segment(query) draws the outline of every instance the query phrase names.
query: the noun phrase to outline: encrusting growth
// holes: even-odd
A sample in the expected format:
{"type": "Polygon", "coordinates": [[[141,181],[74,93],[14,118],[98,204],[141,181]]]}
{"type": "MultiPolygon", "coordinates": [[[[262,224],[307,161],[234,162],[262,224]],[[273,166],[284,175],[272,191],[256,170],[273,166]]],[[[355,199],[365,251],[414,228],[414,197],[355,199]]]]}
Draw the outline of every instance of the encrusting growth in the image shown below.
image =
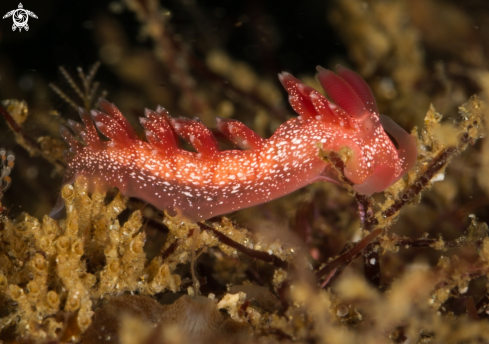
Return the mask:
{"type": "MultiPolygon", "coordinates": [[[[319,67],[319,81],[335,104],[329,101],[317,91],[305,85],[288,73],[281,73],[278,77],[289,94],[290,103],[299,116],[282,124],[269,139],[263,139],[242,123],[235,120],[217,119],[217,127],[225,136],[242,150],[220,150],[216,139],[208,128],[198,120],[171,118],[161,106],[155,111],[147,110],[140,120],[145,130],[147,142],[140,140],[127,120],[115,106],[105,100],[100,101],[98,110],[92,110],[91,115],[84,109],[79,109],[83,125],[72,121],[68,122],[74,134],[83,140],[83,145],[66,127],[61,127],[61,135],[71,147],[65,155],[68,166],[63,184],[72,184],[77,177],[84,177],[90,191],[104,192],[111,187],[117,187],[124,196],[137,197],[152,204],[158,208],[194,221],[202,220],[272,200],[317,181],[338,182],[337,172],[318,155],[320,145],[324,151],[338,151],[346,146],[352,152],[343,173],[353,183],[355,192],[367,195],[382,191],[400,178],[416,161],[415,139],[385,116],[379,116],[374,97],[366,82],[357,74],[339,65],[337,74],[319,67]],[[180,149],[178,136],[190,143],[196,152],[180,149]],[[110,140],[106,141],[100,139],[97,129],[110,140]],[[396,139],[398,150],[385,131],[396,139]]],[[[61,202],[53,211],[53,216],[63,207],[61,202]]]]}

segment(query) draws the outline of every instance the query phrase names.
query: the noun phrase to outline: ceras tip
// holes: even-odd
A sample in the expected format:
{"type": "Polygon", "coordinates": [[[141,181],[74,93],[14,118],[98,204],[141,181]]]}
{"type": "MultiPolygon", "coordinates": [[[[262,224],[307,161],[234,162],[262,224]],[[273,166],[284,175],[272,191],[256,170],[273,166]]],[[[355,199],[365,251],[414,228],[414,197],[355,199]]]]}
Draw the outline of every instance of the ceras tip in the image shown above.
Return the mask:
{"type": "Polygon", "coordinates": [[[60,135],[66,140],[65,138],[66,136],[71,134],[67,128],[63,125],[60,125],[59,128],[60,135]]]}
{"type": "Polygon", "coordinates": [[[330,71],[326,69],[321,66],[317,65],[319,66],[316,66],[316,69],[318,73],[322,73],[330,71]]]}
{"type": "Polygon", "coordinates": [[[139,117],[139,121],[142,126],[145,127],[146,123],[149,121],[148,118],[144,117],[139,117]]]}
{"type": "Polygon", "coordinates": [[[293,87],[296,83],[297,84],[301,82],[289,73],[287,72],[283,72],[278,74],[279,79],[283,86],[287,91],[293,87]]]}
{"type": "Polygon", "coordinates": [[[105,106],[114,106],[114,104],[109,102],[109,101],[104,98],[100,97],[99,99],[98,97],[98,104],[99,108],[105,106]]]}
{"type": "Polygon", "coordinates": [[[163,115],[169,116],[169,114],[168,110],[166,110],[163,106],[159,105],[158,105],[156,109],[156,112],[160,114],[165,114],[163,115]]]}
{"type": "Polygon", "coordinates": [[[103,115],[103,113],[97,110],[91,110],[90,113],[91,117],[95,120],[94,121],[100,120],[100,119],[103,115]]]}
{"type": "Polygon", "coordinates": [[[338,73],[342,72],[343,71],[347,70],[348,69],[344,67],[340,64],[336,64],[335,67],[338,73]]]}

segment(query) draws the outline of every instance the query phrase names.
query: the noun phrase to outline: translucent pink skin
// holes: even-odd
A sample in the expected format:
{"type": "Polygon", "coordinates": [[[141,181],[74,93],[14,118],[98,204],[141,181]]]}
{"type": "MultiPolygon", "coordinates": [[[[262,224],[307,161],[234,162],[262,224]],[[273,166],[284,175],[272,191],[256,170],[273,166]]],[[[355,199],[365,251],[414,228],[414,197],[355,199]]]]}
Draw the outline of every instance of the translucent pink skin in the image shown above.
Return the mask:
{"type": "MultiPolygon", "coordinates": [[[[70,121],[70,127],[86,144],[81,144],[66,127],[60,128],[61,134],[70,147],[70,153],[65,154],[68,166],[63,184],[73,183],[76,177],[84,176],[90,191],[106,192],[110,187],[116,187],[126,196],[139,198],[158,208],[196,222],[275,199],[316,181],[337,182],[336,172],[319,157],[318,143],[326,150],[338,151],[343,147],[349,147],[354,152],[343,173],[352,181],[357,192],[368,195],[384,190],[411,168],[416,160],[416,150],[413,138],[389,119],[380,119],[372,92],[361,77],[346,68],[338,67],[338,75],[318,67],[319,81],[335,104],[331,103],[317,91],[303,84],[288,73],[279,74],[280,80],[289,94],[290,103],[299,116],[281,125],[270,139],[263,139],[242,123],[234,120],[217,120],[217,127],[227,138],[243,150],[220,150],[215,138],[207,127],[197,120],[171,119],[161,106],[155,111],[146,110],[145,117],[140,119],[145,131],[148,142],[140,140],[127,120],[114,105],[104,100],[100,101],[100,111],[92,111],[90,116],[85,109],[79,111],[84,125],[70,121]],[[178,147],[178,135],[191,144],[197,153],[187,151],[178,147]],[[384,131],[382,124],[396,140],[399,146],[399,152],[384,131]],[[100,140],[95,126],[110,141],[100,140]]],[[[60,202],[51,214],[55,215],[63,207],[60,202]]]]}

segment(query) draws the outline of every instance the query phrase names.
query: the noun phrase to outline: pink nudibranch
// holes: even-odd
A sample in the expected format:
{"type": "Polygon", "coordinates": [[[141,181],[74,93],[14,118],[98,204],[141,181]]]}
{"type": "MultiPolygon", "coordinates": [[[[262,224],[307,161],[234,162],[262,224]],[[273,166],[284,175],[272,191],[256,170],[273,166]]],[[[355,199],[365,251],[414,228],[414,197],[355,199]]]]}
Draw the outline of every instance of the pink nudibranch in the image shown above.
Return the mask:
{"type": "MultiPolygon", "coordinates": [[[[71,148],[65,155],[68,165],[63,185],[73,183],[76,178],[82,176],[87,182],[89,192],[104,192],[116,186],[123,195],[142,199],[158,208],[194,221],[199,221],[275,199],[317,181],[337,182],[337,175],[330,165],[319,157],[318,143],[326,151],[338,151],[344,147],[350,148],[353,154],[346,163],[344,174],[354,184],[353,188],[356,192],[367,195],[382,191],[399,179],[414,165],[417,156],[415,139],[387,117],[379,115],[374,97],[367,83],[357,74],[338,65],[337,74],[318,66],[318,79],[333,103],[314,89],[305,85],[288,73],[279,73],[279,78],[289,95],[290,103],[299,116],[283,123],[269,139],[263,139],[241,122],[234,120],[217,119],[217,127],[227,138],[243,150],[220,150],[217,141],[209,129],[198,120],[171,118],[161,106],[156,111],[146,110],[145,117],[139,119],[145,130],[147,142],[139,139],[129,122],[114,105],[104,100],[99,103],[100,111],[92,110],[90,115],[85,109],[79,109],[83,125],[69,120],[69,124],[78,139],[65,127],[60,128],[61,135],[71,148]],[[178,136],[190,143],[196,152],[180,149],[178,136]],[[398,150],[391,141],[385,131],[397,141],[398,150]],[[96,129],[110,140],[101,140],[96,129]]],[[[52,211],[53,216],[63,208],[62,201],[52,211]]]]}

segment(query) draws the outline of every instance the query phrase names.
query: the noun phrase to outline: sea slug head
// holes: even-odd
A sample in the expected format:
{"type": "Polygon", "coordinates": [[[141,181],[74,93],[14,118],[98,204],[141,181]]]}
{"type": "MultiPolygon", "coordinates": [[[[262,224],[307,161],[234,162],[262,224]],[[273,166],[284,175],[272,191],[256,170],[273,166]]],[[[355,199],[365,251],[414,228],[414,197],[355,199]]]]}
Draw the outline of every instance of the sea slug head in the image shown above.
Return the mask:
{"type": "Polygon", "coordinates": [[[318,66],[318,79],[332,102],[316,90],[311,87],[305,85],[288,73],[279,73],[279,78],[289,94],[289,101],[293,108],[300,116],[302,120],[308,123],[315,123],[315,127],[320,128],[328,133],[329,140],[323,145],[323,149],[338,151],[344,147],[349,148],[352,153],[348,159],[344,171],[345,176],[354,184],[353,189],[360,194],[370,195],[384,190],[403,176],[403,174],[413,167],[416,161],[417,155],[415,139],[388,117],[379,114],[374,96],[367,83],[358,74],[341,66],[337,66],[337,74],[318,66]],[[387,133],[393,138],[394,142],[388,137],[387,133]]]}

